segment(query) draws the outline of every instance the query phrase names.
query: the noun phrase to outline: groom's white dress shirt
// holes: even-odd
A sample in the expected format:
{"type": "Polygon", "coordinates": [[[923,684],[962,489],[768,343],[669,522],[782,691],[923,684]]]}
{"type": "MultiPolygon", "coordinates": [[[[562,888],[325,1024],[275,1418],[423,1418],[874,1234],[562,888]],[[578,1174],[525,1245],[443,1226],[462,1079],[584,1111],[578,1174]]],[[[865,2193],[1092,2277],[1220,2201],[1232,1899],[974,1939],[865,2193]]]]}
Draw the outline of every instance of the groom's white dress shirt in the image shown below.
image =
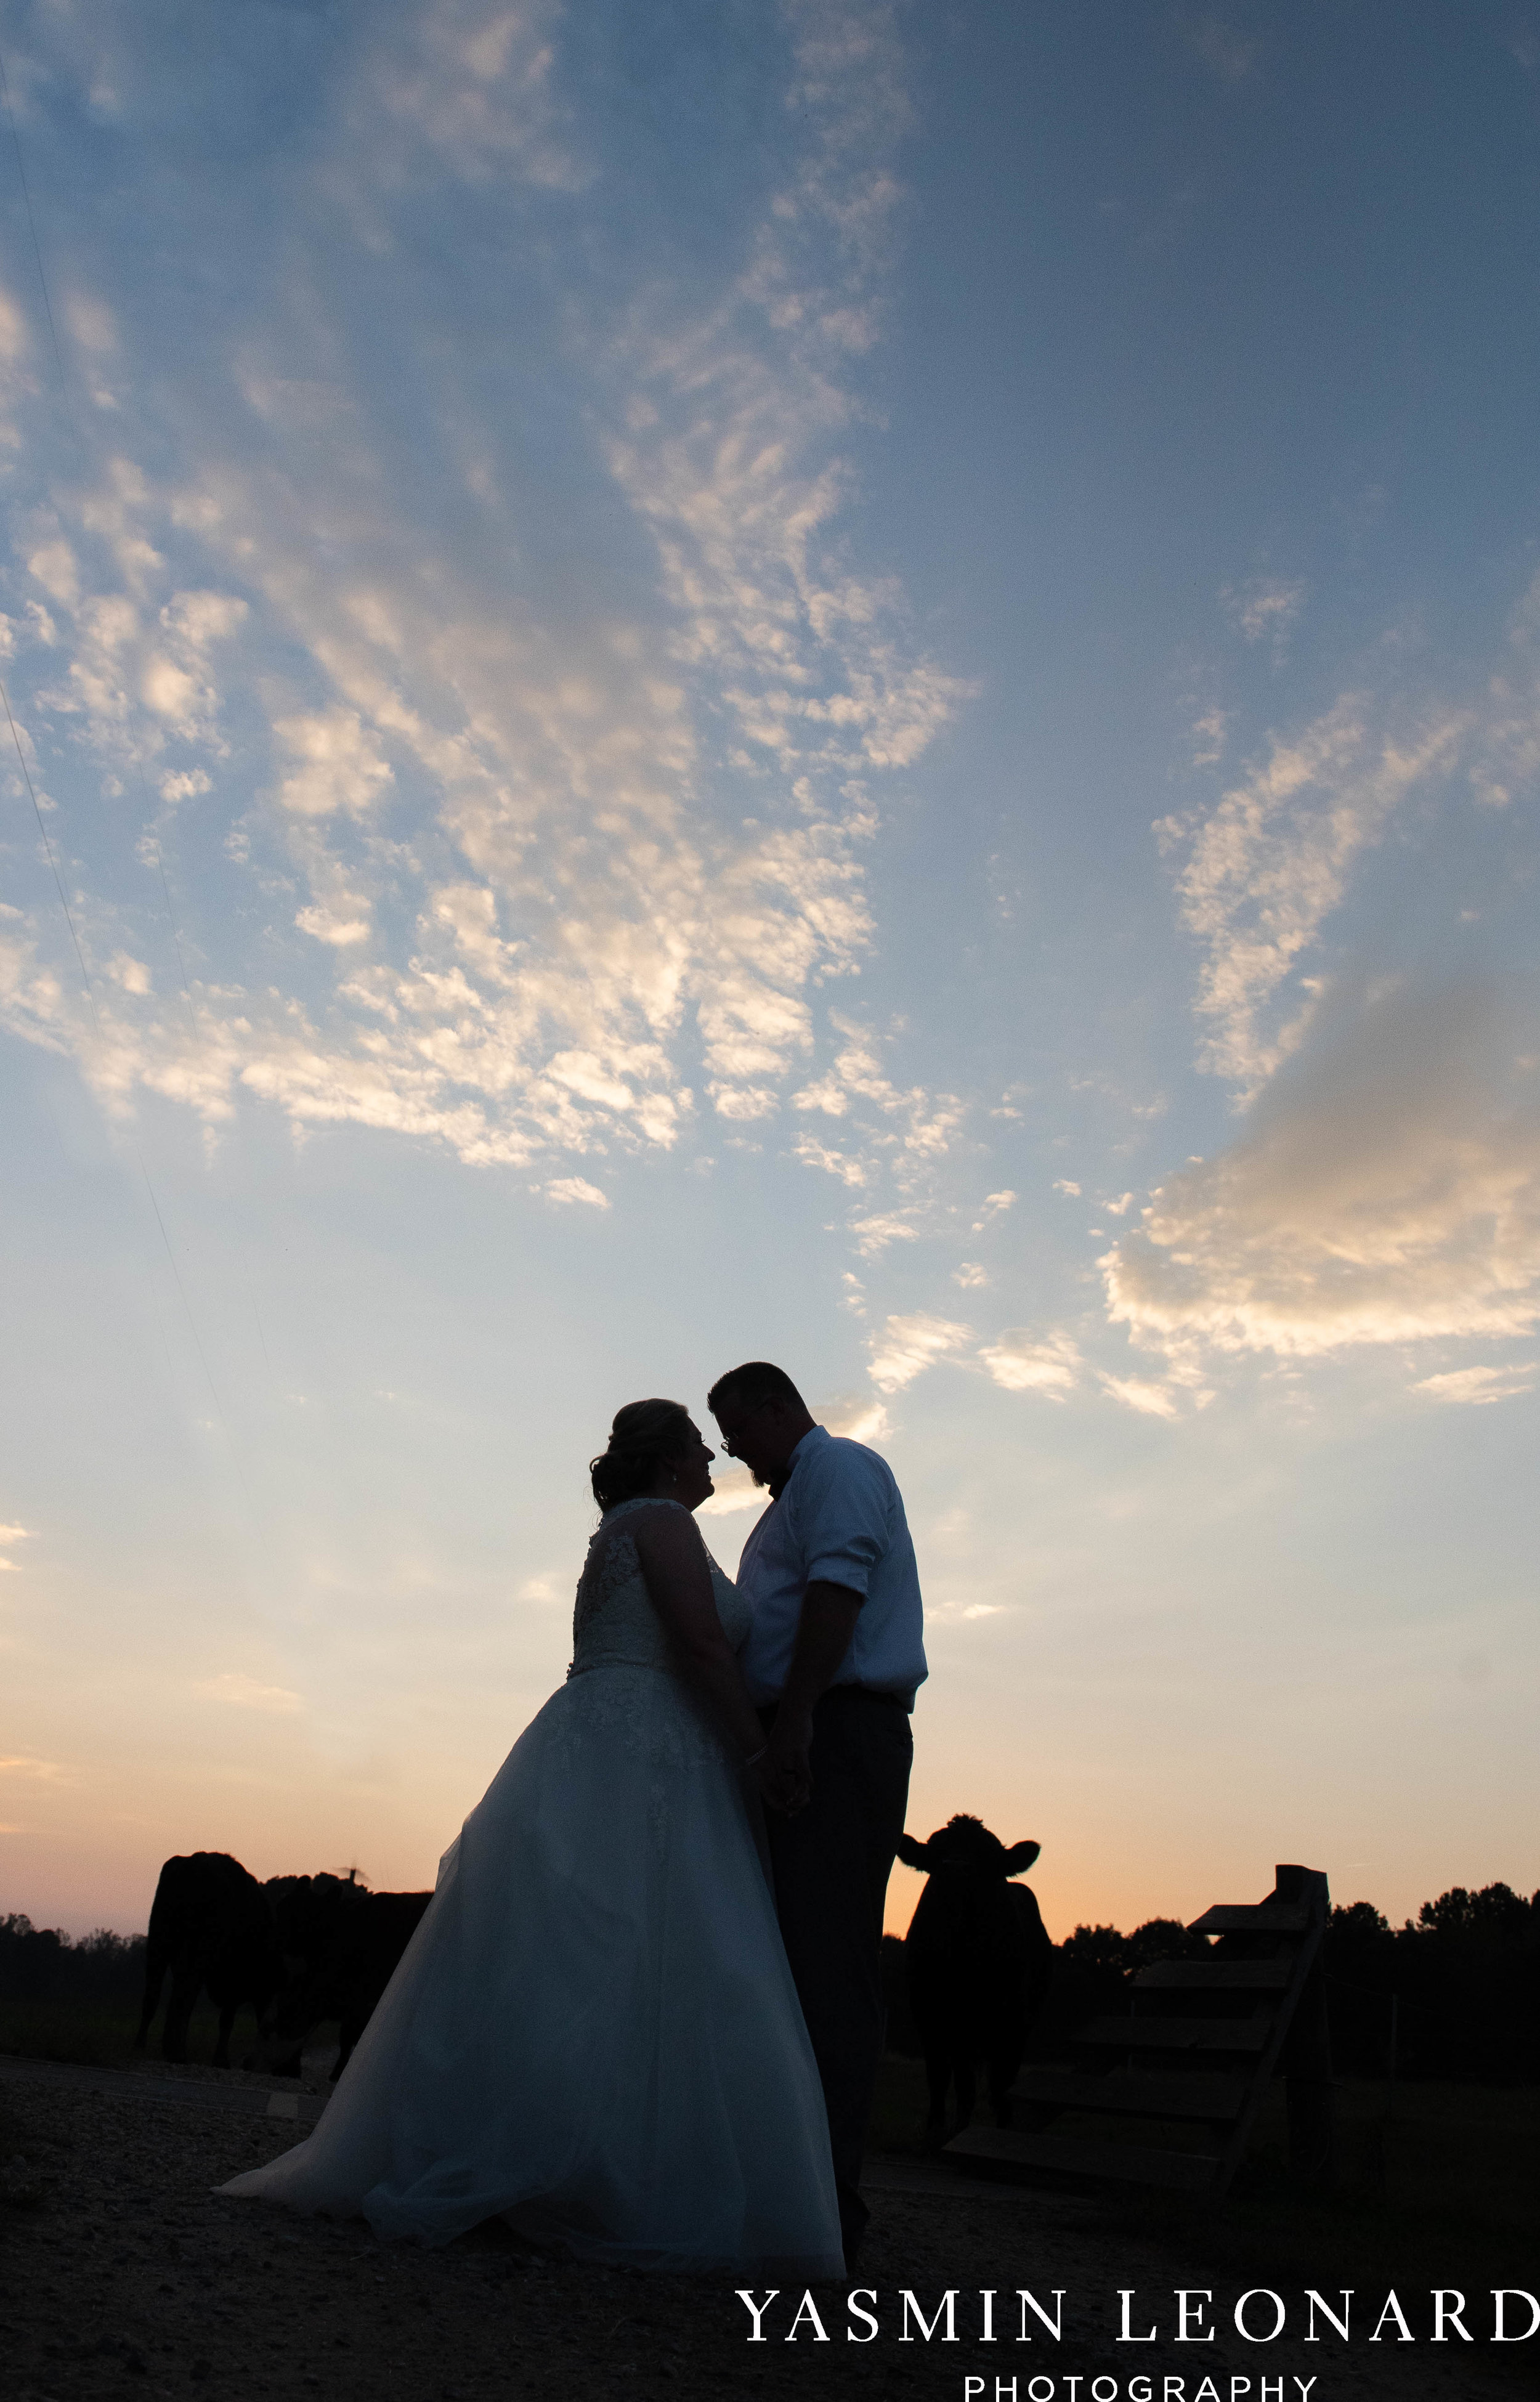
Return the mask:
{"type": "Polygon", "coordinates": [[[897,1482],[885,1460],[864,1446],[815,1426],[796,1444],[787,1484],[756,1524],[745,1544],[736,1581],[752,1612],[750,1634],[740,1657],[751,1699],[759,1705],[778,1699],[790,1670],[806,1585],[817,1580],[844,1585],[863,1596],[852,1641],[832,1681],[894,1695],[912,1709],[915,1690],[928,1674],[923,1648],[922,1603],[914,1550],[897,1482]]]}

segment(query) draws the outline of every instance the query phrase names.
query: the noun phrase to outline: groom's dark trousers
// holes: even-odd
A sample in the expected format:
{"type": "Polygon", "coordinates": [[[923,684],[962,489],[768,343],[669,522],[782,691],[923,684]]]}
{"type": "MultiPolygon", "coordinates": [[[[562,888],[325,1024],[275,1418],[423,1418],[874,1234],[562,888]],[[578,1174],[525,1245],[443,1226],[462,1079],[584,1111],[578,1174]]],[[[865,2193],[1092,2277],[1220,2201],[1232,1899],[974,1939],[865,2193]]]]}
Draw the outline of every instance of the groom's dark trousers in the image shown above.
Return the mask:
{"type": "MultiPolygon", "coordinates": [[[[884,2038],[881,1945],[885,1894],[905,1814],[913,1749],[909,1717],[901,1700],[859,1687],[832,1686],[815,1705],[810,1760],[813,1791],[810,1803],[795,1815],[765,1811],[779,1922],[824,2091],[847,2269],[853,2264],[869,2213],[859,2193],[861,2161],[876,2070],[884,2038]]],[[[774,1706],[760,1712],[766,1728],[774,1722],[774,1706]]]]}

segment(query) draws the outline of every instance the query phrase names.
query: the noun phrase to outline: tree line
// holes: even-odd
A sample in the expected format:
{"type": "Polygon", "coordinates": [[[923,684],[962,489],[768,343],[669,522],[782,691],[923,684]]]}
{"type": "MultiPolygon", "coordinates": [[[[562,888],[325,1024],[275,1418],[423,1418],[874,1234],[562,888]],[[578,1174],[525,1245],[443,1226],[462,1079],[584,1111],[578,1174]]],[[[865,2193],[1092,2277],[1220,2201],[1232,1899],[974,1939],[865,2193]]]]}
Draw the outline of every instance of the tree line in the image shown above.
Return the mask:
{"type": "MultiPolygon", "coordinates": [[[[1323,1945],[1334,2066],[1348,2075],[1501,2083],[1540,2082],[1540,1891],[1527,1898],[1499,1882],[1476,1891],[1457,1886],[1427,1902],[1397,1929],[1368,1901],[1333,1908],[1323,1945]]],[[[1156,1916],[1126,1935],[1112,1925],[1079,1926],[1055,1950],[1052,1979],[1026,2048],[1028,2060],[1063,2057],[1075,2027],[1092,2017],[1128,2009],[1132,1981],[1139,1969],[1164,1959],[1208,1956],[1210,1943],[1174,1919],[1156,1916]]],[[[919,2053],[905,1994],[901,1940],[888,1936],[883,1948],[891,2049],[919,2053]]]]}
{"type": "Polygon", "coordinates": [[[27,2002],[137,2000],[144,1980],[145,1936],[123,1937],[103,1928],[75,1940],[58,1929],[37,1929],[24,1913],[0,1914],[0,1998],[27,2002]]]}
{"type": "MultiPolygon", "coordinates": [[[[1478,1890],[1451,1887],[1396,1928],[1367,1900],[1333,1909],[1325,1940],[1325,1968],[1335,2065],[1347,2074],[1498,2083],[1540,2081],[1540,1891],[1527,1898],[1497,1882],[1478,1890]]],[[[1137,1970],[1161,1959],[1203,1956],[1209,1946],[1174,1919],[1156,1917],[1126,1935],[1112,1926],[1079,1926],[1056,1949],[1048,1999],[1029,2040],[1028,2057],[1062,2055],[1076,2025],[1093,2015],[1127,2008],[1129,1984],[1137,1970]]],[[[145,1940],[99,1929],[76,1940],[14,1913],[0,1915],[0,1999],[37,2003],[134,2001],[143,1986],[145,1940]]],[[[919,2048],[908,2009],[901,1939],[888,1936],[883,1945],[891,2048],[917,2056],[919,2048]]]]}

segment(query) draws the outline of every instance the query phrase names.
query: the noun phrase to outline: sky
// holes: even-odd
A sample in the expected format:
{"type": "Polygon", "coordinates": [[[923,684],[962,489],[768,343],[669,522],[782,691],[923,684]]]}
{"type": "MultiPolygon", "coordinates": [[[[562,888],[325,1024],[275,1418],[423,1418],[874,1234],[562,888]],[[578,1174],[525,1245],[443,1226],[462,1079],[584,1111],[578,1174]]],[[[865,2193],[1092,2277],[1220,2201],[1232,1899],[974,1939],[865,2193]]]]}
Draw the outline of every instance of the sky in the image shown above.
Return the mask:
{"type": "MultiPolygon", "coordinates": [[[[1540,1360],[1540,1006],[1534,934],[1540,719],[1539,8],[1506,0],[1081,1],[624,0],[10,1],[0,12],[0,1200],[5,1221],[0,1452],[0,1906],[68,1929],[142,1927],[164,1857],[227,1849],[259,1875],[356,1864],[376,1886],[418,1887],[570,1659],[571,1594],[595,1516],[584,1468],[626,1400],[704,1395],[740,1359],[783,1363],[824,1422],[882,1449],[906,1495],[928,1613],[909,1826],[922,1836],[959,1810],[1043,1847],[1033,1879],[1052,1935],[1258,1898],[1291,1859],[1400,1919],[1450,1884],[1540,1884],[1534,1459],[1540,1360]]],[[[731,1470],[700,1524],[730,1573],[758,1503],[731,1470]]],[[[895,1870],[888,1925],[905,1926],[918,1881],[895,1870]]]]}

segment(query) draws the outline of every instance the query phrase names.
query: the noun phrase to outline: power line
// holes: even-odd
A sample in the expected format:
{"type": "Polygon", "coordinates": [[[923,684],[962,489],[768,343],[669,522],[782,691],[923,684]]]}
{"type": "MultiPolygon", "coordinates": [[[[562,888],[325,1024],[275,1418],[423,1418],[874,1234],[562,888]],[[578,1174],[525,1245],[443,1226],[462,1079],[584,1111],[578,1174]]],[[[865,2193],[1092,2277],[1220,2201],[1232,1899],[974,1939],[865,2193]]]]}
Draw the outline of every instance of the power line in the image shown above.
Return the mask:
{"type": "Polygon", "coordinates": [[[230,1432],[169,1238],[166,1227],[140,1146],[135,1139],[135,1153],[176,1287],[223,1433],[239,1474],[240,1470],[230,1432]]]}
{"type": "Polygon", "coordinates": [[[21,143],[3,61],[0,56],[0,96],[10,130],[51,341],[58,369],[63,405],[77,448],[84,459],[84,445],[74,415],[40,245],[21,143]]]}

